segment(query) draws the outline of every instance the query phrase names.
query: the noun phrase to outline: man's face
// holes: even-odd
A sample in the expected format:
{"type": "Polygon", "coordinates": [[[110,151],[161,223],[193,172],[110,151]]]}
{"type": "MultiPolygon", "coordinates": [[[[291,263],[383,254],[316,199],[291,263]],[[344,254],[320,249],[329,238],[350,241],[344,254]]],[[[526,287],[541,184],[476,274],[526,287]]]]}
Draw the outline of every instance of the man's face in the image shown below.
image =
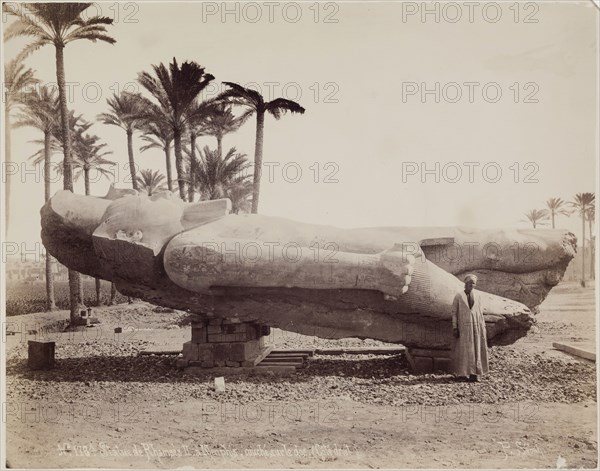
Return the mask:
{"type": "Polygon", "coordinates": [[[465,282],[465,291],[467,292],[471,292],[476,285],[476,281],[469,279],[469,280],[465,282]]]}

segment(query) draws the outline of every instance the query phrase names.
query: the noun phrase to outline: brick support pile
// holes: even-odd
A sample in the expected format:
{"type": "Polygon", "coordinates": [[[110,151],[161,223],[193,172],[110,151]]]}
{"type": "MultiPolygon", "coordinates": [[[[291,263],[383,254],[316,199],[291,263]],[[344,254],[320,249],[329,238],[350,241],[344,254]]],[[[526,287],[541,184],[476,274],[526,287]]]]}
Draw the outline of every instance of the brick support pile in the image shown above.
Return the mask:
{"type": "Polygon", "coordinates": [[[406,355],[410,365],[414,373],[419,374],[441,372],[450,372],[451,369],[450,350],[413,348],[408,348],[406,351],[406,355]]]}
{"type": "Polygon", "coordinates": [[[272,347],[267,340],[267,336],[270,335],[270,327],[252,322],[241,322],[236,319],[211,319],[207,321],[192,321],[192,332],[191,341],[185,342],[183,346],[183,357],[177,363],[179,367],[197,366],[205,368],[222,367],[251,367],[256,365],[271,351],[272,347]]]}

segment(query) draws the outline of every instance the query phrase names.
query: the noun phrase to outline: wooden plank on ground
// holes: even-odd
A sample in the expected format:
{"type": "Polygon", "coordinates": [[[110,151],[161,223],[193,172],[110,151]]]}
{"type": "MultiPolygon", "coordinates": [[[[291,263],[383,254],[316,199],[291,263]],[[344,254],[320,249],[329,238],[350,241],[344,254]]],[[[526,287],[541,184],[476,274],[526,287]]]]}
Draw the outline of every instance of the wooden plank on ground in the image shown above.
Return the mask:
{"type": "Polygon", "coordinates": [[[557,349],[578,357],[586,359],[592,361],[596,362],[596,353],[579,347],[577,347],[571,344],[562,343],[558,342],[553,342],[553,347],[557,349]]]}
{"type": "Polygon", "coordinates": [[[164,348],[166,349],[154,348],[150,349],[149,349],[139,352],[139,355],[177,355],[181,353],[182,353],[182,348],[177,349],[169,348],[171,349],[164,348]]]}
{"type": "Polygon", "coordinates": [[[329,355],[356,354],[392,355],[395,354],[405,353],[406,348],[402,346],[400,347],[354,347],[332,348],[322,348],[314,350],[316,354],[329,355]]]}

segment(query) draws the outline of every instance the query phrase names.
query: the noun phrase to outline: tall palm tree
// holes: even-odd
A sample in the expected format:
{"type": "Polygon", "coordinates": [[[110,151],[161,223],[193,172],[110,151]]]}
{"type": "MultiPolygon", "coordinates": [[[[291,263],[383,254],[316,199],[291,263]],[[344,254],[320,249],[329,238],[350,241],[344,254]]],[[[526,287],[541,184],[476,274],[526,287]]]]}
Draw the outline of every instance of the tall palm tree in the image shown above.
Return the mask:
{"type": "Polygon", "coordinates": [[[90,171],[93,170],[97,171],[99,175],[108,178],[114,174],[111,170],[104,168],[104,166],[113,166],[115,162],[105,159],[106,156],[112,154],[112,151],[105,151],[106,143],[100,143],[100,137],[96,135],[84,134],[81,131],[76,137],[74,144],[74,170],[73,177],[76,182],[82,175],[84,179],[85,194],[90,196],[90,171]]]}
{"type": "Polygon", "coordinates": [[[101,113],[96,118],[105,124],[118,126],[125,130],[127,138],[127,147],[128,151],[130,175],[133,188],[138,190],[136,171],[133,150],[133,133],[141,128],[143,107],[142,104],[141,95],[127,92],[122,92],[120,95],[114,94],[107,101],[111,111],[107,113],[101,113]]]}
{"type": "MultiPolygon", "coordinates": [[[[93,42],[100,41],[115,44],[115,40],[106,34],[106,26],[112,24],[113,20],[109,18],[96,16],[89,17],[81,15],[93,3],[24,3],[20,4],[3,2],[3,11],[17,19],[6,28],[4,37],[5,41],[17,37],[29,37],[33,39],[21,52],[18,57],[23,58],[46,45],[53,45],[55,49],[56,73],[59,94],[61,123],[64,147],[63,172],[63,179],[64,189],[73,191],[73,183],[71,169],[72,162],[69,123],[69,116],[66,93],[66,82],[64,60],[64,48],[71,42],[82,39],[89,40],[93,42]]],[[[70,309],[71,324],[76,324],[79,319],[78,315],[83,302],[80,296],[80,287],[81,281],[79,273],[69,269],[70,309]]]]}
{"type": "Polygon", "coordinates": [[[551,217],[552,227],[554,230],[555,226],[555,216],[560,214],[561,215],[565,215],[569,216],[570,212],[566,209],[567,203],[560,198],[551,198],[546,201],[546,205],[548,209],[549,213],[551,217]]]}
{"type": "Polygon", "coordinates": [[[248,168],[249,164],[245,155],[237,153],[236,148],[231,148],[224,158],[219,155],[218,150],[212,150],[206,145],[203,152],[200,152],[201,158],[198,164],[197,176],[202,199],[206,199],[210,200],[224,197],[228,189],[233,183],[238,181],[244,170],[248,168]]]}
{"type": "MultiPolygon", "coordinates": [[[[25,106],[18,115],[14,127],[31,127],[43,133],[44,137],[43,155],[44,167],[44,187],[45,203],[50,199],[51,189],[51,181],[50,177],[51,171],[52,139],[52,135],[56,128],[56,122],[59,112],[59,103],[55,90],[44,86],[31,91],[24,100],[25,106]]],[[[56,309],[54,286],[54,275],[52,269],[55,261],[48,252],[45,258],[46,305],[46,311],[52,311],[56,309]]]]}
{"type": "Polygon", "coordinates": [[[214,106],[214,110],[202,122],[198,135],[210,135],[215,137],[217,141],[217,150],[220,156],[222,154],[222,140],[225,135],[237,131],[250,115],[246,114],[245,116],[236,117],[232,112],[232,107],[224,103],[219,103],[214,106]]]}
{"type": "Polygon", "coordinates": [[[586,213],[586,218],[588,222],[589,226],[590,254],[590,275],[591,279],[595,279],[595,244],[596,238],[593,234],[593,228],[595,221],[595,204],[588,206],[586,213]]]}
{"type": "MultiPolygon", "coordinates": [[[[81,115],[76,115],[74,111],[69,111],[70,142],[72,150],[73,163],[71,166],[72,173],[77,159],[76,151],[74,150],[74,143],[79,135],[86,131],[93,124],[84,120],[81,115]]],[[[52,129],[52,136],[50,140],[50,147],[51,153],[60,152],[64,152],[63,136],[61,126],[55,123],[52,129]]],[[[30,158],[36,166],[45,160],[45,156],[44,149],[46,148],[44,140],[34,140],[30,142],[44,145],[44,148],[33,154],[30,158]]],[[[79,282],[79,297],[83,302],[84,296],[83,284],[79,282]]],[[[64,166],[56,168],[58,175],[64,175],[64,166]]]]}
{"type": "Polygon", "coordinates": [[[168,124],[166,120],[162,119],[160,113],[154,114],[145,115],[149,118],[140,124],[140,129],[142,133],[141,139],[147,143],[140,148],[140,152],[144,152],[150,149],[157,148],[163,150],[165,154],[166,172],[166,183],[169,191],[173,191],[172,182],[171,155],[170,151],[173,138],[173,129],[168,124]]]}
{"type": "MultiPolygon", "coordinates": [[[[84,180],[85,194],[90,196],[90,172],[93,168],[100,175],[108,178],[113,175],[112,171],[102,167],[104,166],[111,166],[115,163],[104,158],[113,152],[109,151],[103,151],[107,144],[99,142],[100,138],[95,135],[83,134],[83,132],[78,132],[74,141],[74,170],[73,177],[76,182],[83,174],[84,180]]],[[[101,284],[100,279],[95,277],[96,306],[100,306],[100,298],[101,284]]]]}
{"type": "Polygon", "coordinates": [[[542,222],[549,218],[548,211],[544,209],[539,210],[537,209],[533,209],[524,214],[532,224],[534,229],[539,225],[543,225],[546,223],[542,222]]]}
{"type": "Polygon", "coordinates": [[[582,220],[582,278],[581,283],[582,287],[585,287],[585,227],[586,215],[590,207],[595,206],[595,193],[585,192],[583,193],[577,193],[570,204],[580,215],[582,220]]]}
{"type": "Polygon", "coordinates": [[[186,151],[189,160],[188,173],[188,201],[192,203],[198,182],[197,170],[198,168],[198,162],[196,154],[196,139],[201,133],[205,123],[215,110],[215,105],[210,101],[202,101],[197,98],[188,110],[188,134],[190,147],[190,151],[186,151]]]}
{"type": "Polygon", "coordinates": [[[168,68],[162,62],[158,66],[153,65],[154,76],[147,72],[141,72],[138,76],[138,81],[153,97],[157,101],[173,131],[176,168],[180,198],[186,201],[185,187],[184,164],[182,146],[182,137],[190,120],[195,118],[194,114],[190,111],[202,91],[214,78],[211,74],[205,73],[205,69],[195,62],[183,62],[180,67],[174,57],[168,68]]]}
{"type": "MultiPolygon", "coordinates": [[[[7,169],[11,161],[11,112],[19,105],[24,93],[26,93],[33,86],[40,82],[34,75],[34,71],[30,68],[26,68],[22,61],[18,58],[12,60],[5,65],[4,71],[5,93],[4,97],[5,109],[5,165],[7,169]]],[[[7,228],[9,223],[10,211],[10,202],[11,172],[6,172],[5,189],[5,208],[6,216],[5,223],[7,228]]]]}
{"type": "Polygon", "coordinates": [[[245,120],[251,115],[255,113],[257,118],[255,148],[254,163],[253,200],[252,201],[252,213],[258,213],[263,147],[264,125],[265,114],[268,113],[278,119],[288,111],[303,114],[306,110],[296,102],[282,98],[278,98],[266,103],[261,94],[256,91],[232,82],[222,82],[230,88],[223,93],[217,98],[222,102],[245,106],[247,109],[239,118],[245,120]]]}
{"type": "Polygon", "coordinates": [[[164,184],[165,182],[165,177],[158,171],[153,171],[149,169],[143,169],[138,176],[138,186],[141,190],[146,192],[149,197],[156,193],[167,189],[164,184]]]}

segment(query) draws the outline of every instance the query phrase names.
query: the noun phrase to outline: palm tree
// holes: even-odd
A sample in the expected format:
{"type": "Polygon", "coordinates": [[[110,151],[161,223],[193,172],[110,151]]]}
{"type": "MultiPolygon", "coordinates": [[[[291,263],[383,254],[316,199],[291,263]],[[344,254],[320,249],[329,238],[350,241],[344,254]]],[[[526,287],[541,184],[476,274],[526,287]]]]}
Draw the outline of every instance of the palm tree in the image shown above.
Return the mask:
{"type": "MultiPolygon", "coordinates": [[[[56,119],[59,113],[59,108],[58,98],[54,90],[47,87],[40,87],[28,93],[24,102],[26,105],[17,116],[17,120],[13,127],[31,127],[43,133],[44,137],[43,155],[44,167],[44,193],[46,202],[50,199],[51,189],[51,182],[50,178],[51,170],[52,140],[52,135],[56,128],[56,119]]],[[[56,309],[54,286],[54,275],[52,269],[55,262],[52,256],[47,253],[45,259],[46,303],[46,311],[52,311],[56,309]]]]}
{"type": "Polygon", "coordinates": [[[533,209],[524,214],[532,224],[534,229],[539,225],[544,225],[544,221],[548,219],[548,211],[544,209],[540,210],[536,209],[533,209]]]}
{"type": "Polygon", "coordinates": [[[177,176],[180,196],[182,200],[186,199],[183,155],[182,146],[182,136],[186,129],[189,121],[195,118],[194,114],[190,109],[196,104],[196,99],[205,87],[214,79],[212,75],[205,73],[205,69],[195,62],[183,62],[180,67],[175,58],[168,68],[161,62],[158,66],[152,65],[155,77],[147,72],[141,72],[138,76],[138,81],[154,98],[160,106],[168,123],[173,131],[173,135],[177,176]]]}
{"type": "Polygon", "coordinates": [[[188,201],[193,202],[195,191],[198,184],[197,170],[198,166],[198,162],[196,154],[196,139],[201,133],[205,123],[215,110],[215,105],[210,101],[201,101],[197,98],[188,110],[188,134],[190,147],[190,151],[186,151],[189,160],[188,175],[188,201]]]}
{"type": "Polygon", "coordinates": [[[120,127],[126,131],[130,173],[133,189],[138,190],[135,164],[133,152],[133,132],[140,129],[142,120],[141,117],[143,109],[142,104],[141,95],[127,92],[123,92],[119,95],[115,94],[110,98],[106,100],[111,110],[109,113],[101,113],[96,117],[103,123],[109,125],[114,125],[120,127]]]}
{"type": "Polygon", "coordinates": [[[217,152],[222,156],[222,140],[225,135],[237,131],[244,122],[250,115],[235,117],[232,111],[232,107],[224,103],[219,103],[214,106],[213,112],[204,119],[197,135],[210,135],[215,137],[217,141],[217,152]]]}
{"type": "Polygon", "coordinates": [[[588,222],[589,226],[590,242],[590,250],[591,254],[590,261],[590,275],[592,279],[595,279],[595,242],[596,238],[593,234],[593,228],[595,221],[595,204],[588,206],[586,213],[586,218],[588,222]]]}
{"type": "Polygon", "coordinates": [[[165,154],[166,170],[167,175],[166,180],[167,187],[169,191],[173,191],[172,184],[171,156],[170,151],[173,138],[173,131],[172,127],[168,125],[167,121],[161,118],[161,114],[149,114],[147,120],[141,123],[140,128],[142,133],[141,139],[147,143],[140,148],[140,152],[144,152],[150,149],[155,148],[163,150],[165,154]]]}
{"type": "Polygon", "coordinates": [[[232,213],[237,214],[250,212],[251,208],[251,199],[253,187],[252,181],[249,180],[249,176],[240,176],[235,179],[227,186],[225,188],[224,196],[230,199],[232,203],[232,213]]]}
{"type": "Polygon", "coordinates": [[[217,150],[210,150],[208,146],[204,146],[204,153],[200,152],[201,159],[198,164],[197,175],[201,195],[203,200],[211,200],[225,197],[228,189],[235,183],[239,182],[241,178],[246,178],[242,174],[249,166],[246,155],[237,153],[236,148],[231,148],[225,157],[221,157],[217,150]]]}
{"type": "Polygon", "coordinates": [[[595,197],[594,193],[586,192],[584,193],[577,193],[570,204],[580,214],[582,221],[582,278],[581,283],[582,287],[585,287],[585,227],[586,215],[590,207],[595,206],[595,197]]]}
{"type": "Polygon", "coordinates": [[[263,147],[264,123],[265,114],[269,113],[277,119],[288,111],[303,114],[306,110],[296,102],[282,98],[278,98],[266,103],[261,94],[256,91],[231,82],[222,82],[230,88],[221,94],[218,98],[222,102],[245,106],[248,108],[240,117],[244,122],[251,115],[255,112],[257,118],[255,148],[254,163],[253,197],[252,202],[252,213],[258,213],[263,147]]]}
{"type": "MultiPolygon", "coordinates": [[[[78,132],[74,141],[74,172],[73,177],[76,182],[83,174],[84,180],[85,194],[90,196],[90,172],[93,168],[102,176],[108,178],[113,175],[113,172],[104,168],[105,165],[111,166],[115,163],[103,157],[113,153],[110,151],[104,151],[105,143],[99,143],[100,138],[95,135],[83,134],[83,132],[78,132]]],[[[100,306],[100,296],[101,286],[100,279],[95,277],[96,305],[100,306]]]]}
{"type": "Polygon", "coordinates": [[[165,182],[165,177],[158,171],[153,171],[149,169],[145,169],[140,171],[140,175],[138,175],[138,186],[141,190],[146,192],[149,197],[156,193],[167,189],[164,184],[165,182]]]}
{"type": "Polygon", "coordinates": [[[559,214],[569,216],[570,212],[564,207],[568,204],[560,198],[551,198],[546,201],[546,205],[550,214],[552,223],[552,228],[555,229],[555,215],[559,214]]]}
{"type": "MultiPolygon", "coordinates": [[[[53,45],[55,49],[56,73],[59,94],[61,123],[64,144],[63,177],[64,190],[73,191],[73,182],[71,170],[72,161],[69,122],[69,114],[67,105],[64,57],[64,48],[71,42],[82,39],[89,40],[93,42],[100,41],[115,44],[115,40],[106,34],[106,25],[112,24],[113,20],[109,18],[96,16],[86,17],[81,15],[93,3],[26,3],[22,4],[3,2],[3,12],[15,17],[15,21],[6,28],[4,37],[5,41],[17,37],[29,37],[33,39],[21,52],[18,57],[23,58],[46,45],[53,45]]],[[[79,273],[69,269],[70,309],[71,324],[76,324],[79,319],[78,315],[82,302],[80,295],[80,285],[81,281],[79,273]]]]}
{"type": "Polygon", "coordinates": [[[84,178],[85,194],[90,196],[90,172],[92,169],[97,171],[99,175],[109,178],[114,175],[112,171],[102,167],[105,166],[112,166],[115,162],[105,159],[105,156],[112,154],[112,151],[103,151],[107,144],[99,142],[100,138],[96,135],[83,134],[83,132],[79,132],[76,136],[74,144],[74,172],[73,177],[76,182],[82,175],[84,178]]]}
{"type": "MultiPolygon", "coordinates": [[[[5,93],[4,99],[5,107],[5,167],[8,169],[11,159],[11,113],[17,105],[19,105],[24,93],[31,87],[39,83],[39,80],[35,78],[33,70],[25,67],[21,60],[18,58],[12,60],[6,64],[4,69],[5,93]]],[[[8,228],[10,212],[10,200],[11,172],[6,172],[5,189],[5,196],[6,226],[8,228]]]]}

